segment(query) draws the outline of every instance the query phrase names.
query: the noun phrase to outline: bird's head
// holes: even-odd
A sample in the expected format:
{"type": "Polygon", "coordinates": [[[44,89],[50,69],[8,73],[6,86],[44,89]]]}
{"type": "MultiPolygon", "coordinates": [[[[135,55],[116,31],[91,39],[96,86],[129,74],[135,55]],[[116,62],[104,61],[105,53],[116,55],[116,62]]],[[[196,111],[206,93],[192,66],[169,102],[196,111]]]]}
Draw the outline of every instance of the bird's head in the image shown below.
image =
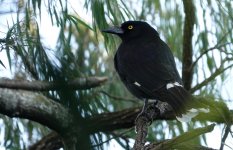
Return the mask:
{"type": "Polygon", "coordinates": [[[146,37],[151,37],[158,36],[158,32],[152,27],[147,23],[142,21],[127,21],[123,23],[122,23],[120,27],[117,26],[111,27],[107,29],[102,30],[102,32],[110,33],[113,34],[117,35],[124,41],[141,37],[144,38],[146,34],[146,37]]]}

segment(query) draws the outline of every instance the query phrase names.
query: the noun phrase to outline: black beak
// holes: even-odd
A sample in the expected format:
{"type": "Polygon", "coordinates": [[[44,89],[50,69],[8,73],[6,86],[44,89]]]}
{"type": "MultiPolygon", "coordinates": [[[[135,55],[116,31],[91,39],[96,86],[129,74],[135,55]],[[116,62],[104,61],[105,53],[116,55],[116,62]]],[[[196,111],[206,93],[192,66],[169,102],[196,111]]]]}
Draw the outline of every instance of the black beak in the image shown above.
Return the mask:
{"type": "Polygon", "coordinates": [[[119,35],[124,33],[124,31],[119,27],[110,27],[110,28],[102,30],[102,32],[111,33],[111,34],[115,34],[119,35]]]}

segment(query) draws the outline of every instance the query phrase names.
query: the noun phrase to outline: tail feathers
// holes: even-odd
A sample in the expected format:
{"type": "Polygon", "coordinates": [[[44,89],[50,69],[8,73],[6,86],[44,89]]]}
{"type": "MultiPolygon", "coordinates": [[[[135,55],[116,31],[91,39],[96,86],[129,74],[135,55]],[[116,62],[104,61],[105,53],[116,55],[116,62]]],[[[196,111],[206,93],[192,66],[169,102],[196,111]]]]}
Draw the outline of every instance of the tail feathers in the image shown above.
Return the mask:
{"type": "Polygon", "coordinates": [[[188,110],[188,112],[184,114],[183,113],[181,117],[176,116],[178,117],[176,117],[178,121],[183,122],[190,122],[192,118],[196,117],[198,114],[202,112],[203,113],[208,113],[209,111],[209,109],[207,108],[200,108],[196,109],[192,108],[193,109],[188,110]]]}
{"type": "Polygon", "coordinates": [[[189,121],[200,113],[208,113],[209,111],[209,109],[205,107],[207,106],[201,103],[196,99],[187,91],[181,86],[179,85],[175,85],[174,83],[174,86],[167,88],[167,90],[166,94],[164,94],[166,97],[166,101],[173,109],[176,114],[177,118],[176,116],[177,120],[178,120],[182,122],[189,122],[189,121]]]}
{"type": "Polygon", "coordinates": [[[190,108],[190,103],[192,99],[190,94],[182,87],[178,86],[171,88],[167,90],[166,97],[166,99],[165,99],[168,104],[171,105],[171,106],[176,114],[176,116],[180,116],[185,113],[187,112],[187,110],[192,108],[191,106],[190,108]]]}

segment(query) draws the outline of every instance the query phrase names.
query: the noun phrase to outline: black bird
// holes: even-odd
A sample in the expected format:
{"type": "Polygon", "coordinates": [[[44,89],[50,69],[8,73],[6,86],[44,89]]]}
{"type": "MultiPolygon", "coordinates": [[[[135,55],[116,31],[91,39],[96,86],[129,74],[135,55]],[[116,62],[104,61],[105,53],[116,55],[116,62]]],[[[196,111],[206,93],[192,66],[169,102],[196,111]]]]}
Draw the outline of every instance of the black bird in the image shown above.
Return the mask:
{"type": "Polygon", "coordinates": [[[180,76],[177,70],[173,55],[170,49],[166,43],[160,39],[158,32],[152,27],[148,23],[141,21],[128,21],[123,23],[120,27],[112,27],[108,29],[102,31],[104,32],[118,35],[122,41],[115,55],[114,60],[115,68],[120,77],[120,78],[129,91],[138,98],[144,100],[144,107],[147,105],[148,99],[154,99],[166,102],[172,107],[178,120],[185,121],[190,121],[190,117],[192,118],[198,114],[198,112],[208,112],[208,109],[192,109],[196,104],[194,99],[183,87],[182,81],[180,76]]]}

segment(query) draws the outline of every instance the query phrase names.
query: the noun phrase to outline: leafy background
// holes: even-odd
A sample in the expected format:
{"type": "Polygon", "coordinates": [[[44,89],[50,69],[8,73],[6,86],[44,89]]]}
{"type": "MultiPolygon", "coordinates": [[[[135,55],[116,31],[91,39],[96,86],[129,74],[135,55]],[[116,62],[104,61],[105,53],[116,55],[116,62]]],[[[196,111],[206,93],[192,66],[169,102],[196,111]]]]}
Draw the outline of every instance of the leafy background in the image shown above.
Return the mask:
{"type": "MultiPolygon", "coordinates": [[[[76,111],[81,115],[86,117],[105,112],[112,112],[137,106],[141,106],[142,102],[138,101],[131,95],[127,91],[119,80],[113,67],[113,56],[120,41],[119,39],[110,35],[104,35],[99,31],[111,25],[118,25],[127,20],[145,20],[158,30],[162,39],[165,40],[172,50],[180,73],[182,69],[182,50],[184,19],[184,8],[181,0],[174,1],[138,0],[131,0],[127,1],[119,0],[114,1],[102,0],[59,1],[39,0],[0,0],[0,25],[1,39],[8,41],[5,43],[1,43],[0,62],[0,76],[19,79],[66,82],[77,77],[102,76],[108,76],[109,80],[107,84],[97,88],[83,91],[79,90],[69,90],[43,92],[43,94],[67,106],[76,111]]],[[[231,93],[232,83],[231,77],[233,36],[232,31],[233,19],[232,12],[233,2],[229,0],[204,1],[198,0],[193,2],[195,6],[195,18],[194,33],[192,41],[194,66],[192,86],[191,92],[203,96],[207,96],[213,100],[225,102],[232,109],[231,93]]],[[[48,128],[34,122],[28,120],[16,119],[11,119],[1,114],[0,125],[0,147],[15,149],[25,149],[50,132],[48,128]]],[[[158,141],[173,137],[190,129],[208,124],[210,122],[201,122],[197,121],[190,124],[180,123],[176,121],[156,121],[151,126],[147,140],[150,141],[158,141]]],[[[121,147],[126,148],[133,142],[130,139],[135,136],[134,129],[129,129],[110,133],[97,133],[92,136],[93,142],[96,147],[108,149],[114,138],[121,147]]],[[[193,143],[202,143],[210,145],[206,141],[206,137],[193,140],[193,143]]],[[[225,125],[219,125],[216,132],[220,132],[224,133],[225,125]]],[[[233,146],[229,139],[233,138],[229,135],[227,144],[229,144],[228,148],[233,146]]],[[[219,142],[222,137],[216,137],[219,142]]],[[[219,145],[214,145],[217,149],[219,145]]],[[[211,139],[212,140],[211,136],[206,136],[211,139]]]]}

